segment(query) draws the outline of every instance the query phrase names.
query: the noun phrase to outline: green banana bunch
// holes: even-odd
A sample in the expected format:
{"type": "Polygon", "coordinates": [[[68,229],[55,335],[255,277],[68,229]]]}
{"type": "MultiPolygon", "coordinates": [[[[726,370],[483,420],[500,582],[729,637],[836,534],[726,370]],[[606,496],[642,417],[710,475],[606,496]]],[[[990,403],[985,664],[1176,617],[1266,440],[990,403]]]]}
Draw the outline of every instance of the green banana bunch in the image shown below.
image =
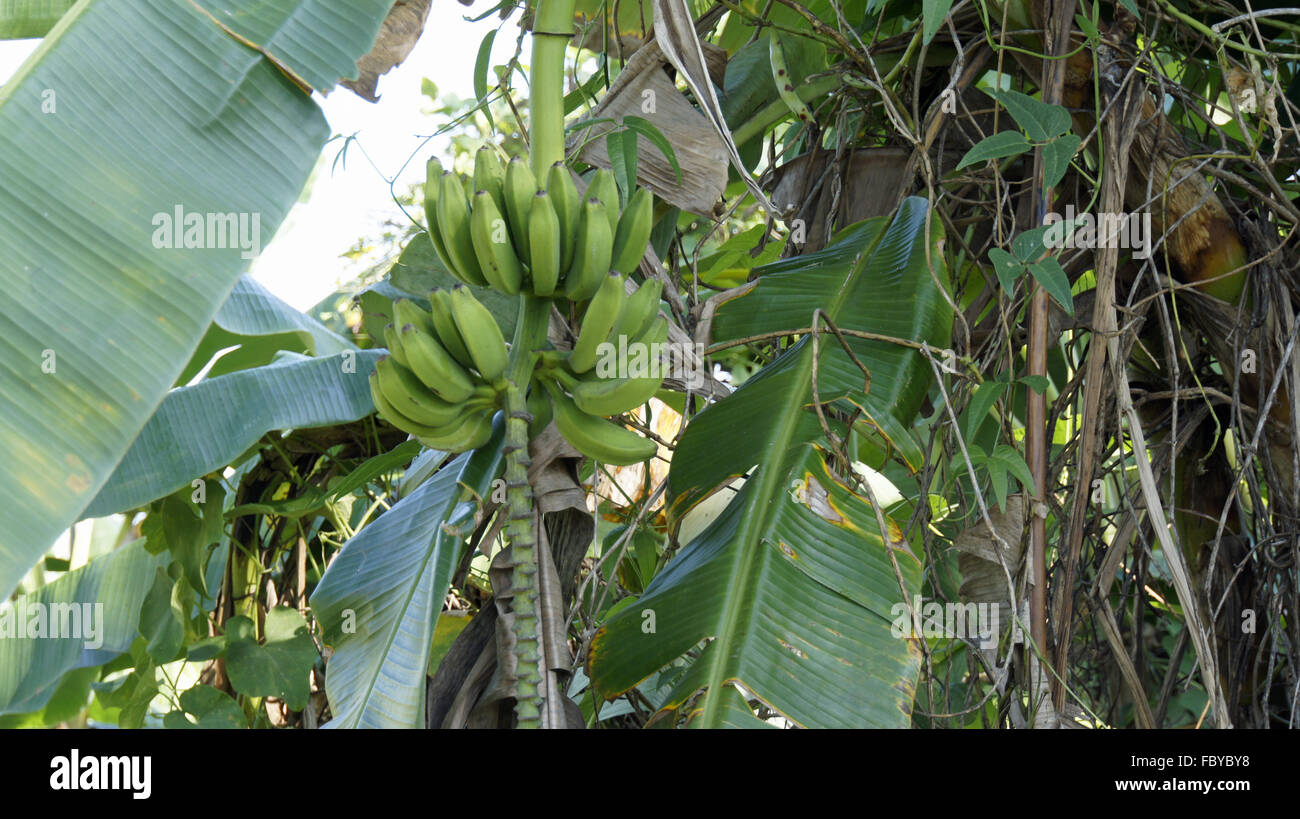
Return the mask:
{"type": "MultiPolygon", "coordinates": [[[[592,299],[609,270],[627,274],[639,265],[653,229],[653,198],[647,189],[637,188],[621,211],[618,186],[611,170],[599,169],[592,174],[585,198],[580,196],[569,169],[559,161],[547,171],[544,190],[526,162],[517,156],[503,167],[495,148],[485,147],[476,153],[472,178],[464,179],[444,171],[436,159],[428,160],[425,205],[432,245],[449,270],[466,285],[489,286],[510,296],[525,290],[544,298],[560,293],[574,302],[592,299]]],[[[451,342],[443,341],[453,354],[460,353],[451,342]]],[[[465,367],[470,363],[455,355],[465,367]]]]}
{"type": "Polygon", "coordinates": [[[574,402],[554,381],[546,380],[543,384],[550,394],[553,419],[558,429],[579,452],[600,462],[615,465],[627,465],[643,462],[657,453],[657,443],[604,418],[594,418],[581,410],[574,402]]]}
{"type": "Polygon", "coordinates": [[[407,298],[394,301],[395,324],[388,325],[383,332],[391,355],[381,358],[369,379],[376,410],[394,425],[421,440],[428,447],[453,453],[482,446],[492,433],[492,418],[502,402],[502,376],[508,356],[504,340],[494,319],[463,284],[450,291],[436,290],[430,294],[431,311],[426,312],[407,298]]]}
{"type": "MultiPolygon", "coordinates": [[[[637,463],[656,454],[656,444],[606,419],[645,404],[661,388],[663,371],[659,358],[668,336],[668,320],[657,314],[662,286],[658,280],[647,281],[630,296],[626,294],[624,276],[616,271],[606,274],[587,307],[575,346],[567,356],[557,353],[544,354],[533,387],[535,393],[539,381],[550,395],[550,416],[562,434],[584,455],[615,465],[637,463]],[[610,351],[610,344],[622,364],[614,369],[596,364],[601,355],[610,351]]],[[[529,407],[536,420],[544,417],[530,394],[529,407]]]]}

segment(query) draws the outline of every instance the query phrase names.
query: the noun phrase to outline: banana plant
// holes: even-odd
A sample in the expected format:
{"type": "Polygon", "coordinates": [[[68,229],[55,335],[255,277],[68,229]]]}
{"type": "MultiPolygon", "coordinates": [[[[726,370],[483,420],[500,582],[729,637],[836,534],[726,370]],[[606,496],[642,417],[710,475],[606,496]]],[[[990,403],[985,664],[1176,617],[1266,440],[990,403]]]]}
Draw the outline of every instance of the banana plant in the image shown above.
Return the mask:
{"type": "Polygon", "coordinates": [[[669,477],[669,510],[673,518],[740,478],[748,477],[722,513],[656,577],[641,597],[604,623],[593,640],[589,660],[591,683],[607,698],[623,693],[689,651],[688,667],[661,710],[673,713],[687,705],[692,727],[717,727],[754,721],[742,698],[753,696],[800,726],[907,727],[921,656],[915,642],[890,635],[891,608],[917,592],[922,567],[898,527],[835,456],[838,446],[826,439],[813,402],[821,401],[832,433],[846,439],[849,428],[840,420],[857,416],[865,434],[890,438],[899,446],[931,383],[930,364],[908,341],[944,348],[950,339],[940,227],[930,224],[926,201],[909,197],[894,216],[866,221],[823,251],[758,269],[758,282],[722,306],[715,322],[716,341],[827,328],[893,336],[905,343],[846,336],[852,358],[831,335],[805,335],[741,388],[693,418],[675,453],[669,477]]]}

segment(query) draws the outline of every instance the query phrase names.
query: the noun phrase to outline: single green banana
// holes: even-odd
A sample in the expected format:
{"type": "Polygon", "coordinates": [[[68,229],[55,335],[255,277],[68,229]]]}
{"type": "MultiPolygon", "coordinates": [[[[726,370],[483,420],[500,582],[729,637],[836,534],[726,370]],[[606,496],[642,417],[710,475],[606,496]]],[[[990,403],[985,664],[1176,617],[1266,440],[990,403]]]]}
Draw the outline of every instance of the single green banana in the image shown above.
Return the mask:
{"type": "Polygon", "coordinates": [[[618,226],[620,211],[620,199],[616,179],[611,171],[600,167],[593,174],[583,199],[595,198],[603,203],[609,223],[610,232],[613,236],[618,226]]]}
{"type": "Polygon", "coordinates": [[[448,402],[459,403],[468,399],[474,392],[474,382],[466,371],[432,335],[408,323],[400,329],[401,344],[411,370],[431,390],[448,402]]]}
{"type": "Polygon", "coordinates": [[[486,145],[477,150],[472,178],[473,186],[475,191],[486,191],[490,195],[500,212],[504,213],[506,207],[504,194],[505,174],[504,168],[494,148],[486,145]]]}
{"type": "Polygon", "coordinates": [[[467,414],[459,424],[430,434],[422,434],[417,436],[422,444],[431,449],[452,453],[457,453],[479,448],[488,442],[492,434],[493,427],[492,423],[494,412],[489,408],[467,414]]]}
{"type": "Polygon", "coordinates": [[[387,402],[405,417],[431,428],[441,428],[458,422],[468,409],[486,406],[495,400],[495,392],[483,385],[465,402],[451,403],[444,400],[426,386],[412,371],[396,362],[390,357],[380,359],[376,366],[376,372],[380,389],[387,402]]]}
{"type": "Polygon", "coordinates": [[[380,415],[392,425],[411,435],[440,434],[445,429],[430,427],[420,423],[406,416],[395,408],[384,395],[380,386],[377,371],[372,371],[369,377],[370,390],[373,402],[380,415]]]}
{"type": "Polygon", "coordinates": [[[600,462],[615,465],[629,465],[642,462],[656,454],[658,446],[655,442],[612,422],[587,415],[553,382],[545,382],[550,395],[553,411],[553,419],[560,432],[579,452],[600,462]]]}
{"type": "Polygon", "coordinates": [[[588,305],[583,317],[580,331],[569,358],[570,369],[577,374],[585,373],[595,365],[599,345],[607,341],[627,299],[623,275],[616,272],[609,272],[588,305]]]}
{"type": "Polygon", "coordinates": [[[658,315],[663,282],[655,277],[646,281],[628,298],[620,315],[610,333],[610,341],[617,343],[620,336],[626,336],[631,339],[642,333],[649,325],[652,319],[658,315]]]}
{"type": "Polygon", "coordinates": [[[433,333],[435,329],[430,314],[408,299],[400,298],[393,301],[395,326],[399,328],[407,324],[411,324],[428,333],[433,333]]]}
{"type": "Polygon", "coordinates": [[[436,287],[430,294],[429,298],[431,305],[431,317],[434,325],[436,338],[458,363],[465,367],[473,367],[473,362],[452,316],[451,308],[450,291],[436,287]]]}
{"type": "Polygon", "coordinates": [[[538,191],[537,181],[527,161],[520,157],[513,157],[507,165],[504,188],[505,213],[508,220],[510,233],[517,255],[523,260],[531,257],[529,227],[529,220],[534,198],[538,191]]]}
{"type": "Polygon", "coordinates": [[[385,344],[391,357],[395,361],[403,366],[408,366],[406,358],[401,346],[400,336],[395,325],[390,323],[386,325],[383,332],[385,344]]]}
{"type": "Polygon", "coordinates": [[[431,157],[428,161],[426,167],[426,180],[424,192],[425,199],[424,204],[426,219],[426,229],[436,253],[446,266],[451,266],[450,258],[446,250],[439,227],[436,205],[440,194],[442,176],[444,172],[440,161],[435,157],[431,157]]]}
{"type": "Polygon", "coordinates": [[[451,292],[451,303],[453,317],[475,366],[484,380],[493,386],[504,377],[508,364],[509,354],[502,334],[494,316],[473,295],[467,287],[458,284],[451,292]]]}
{"type": "Polygon", "coordinates": [[[571,266],[577,247],[577,235],[582,207],[582,202],[569,170],[562,162],[556,162],[548,172],[546,188],[559,223],[561,247],[561,270],[566,270],[571,266]]]}
{"type": "Polygon", "coordinates": [[[662,384],[662,378],[647,378],[637,379],[595,379],[579,381],[572,391],[573,400],[579,409],[591,416],[604,417],[618,415],[643,405],[658,392],[662,384]]]}
{"type": "Polygon", "coordinates": [[[620,217],[614,237],[612,256],[612,268],[623,273],[630,273],[637,268],[646,250],[653,228],[653,196],[647,188],[638,188],[629,201],[628,205],[620,217]]]}
{"type": "Polygon", "coordinates": [[[565,274],[564,280],[566,297],[576,302],[585,301],[595,295],[610,269],[613,237],[602,204],[597,199],[589,199],[584,202],[578,226],[577,247],[572,264],[565,274]]]}
{"type": "Polygon", "coordinates": [[[479,265],[484,276],[493,288],[508,295],[518,295],[522,281],[523,270],[513,247],[507,222],[489,192],[481,190],[475,194],[473,210],[471,214],[471,236],[479,265]]]}
{"type": "Polygon", "coordinates": [[[530,249],[530,270],[533,292],[539,296],[550,296],[554,294],[559,283],[562,258],[562,240],[560,224],[549,195],[546,191],[540,191],[533,196],[528,218],[528,230],[530,249]]]}
{"type": "Polygon", "coordinates": [[[442,178],[441,189],[437,204],[437,211],[439,226],[445,247],[450,257],[448,265],[454,275],[463,282],[487,287],[487,282],[480,269],[475,253],[470,227],[470,209],[460,179],[451,173],[445,173],[442,178]]]}
{"type": "Polygon", "coordinates": [[[650,328],[633,342],[637,347],[619,345],[619,358],[628,370],[639,369],[634,362],[643,361],[644,372],[630,372],[611,374],[624,377],[601,377],[600,371],[572,385],[570,391],[575,404],[585,413],[595,416],[610,416],[627,412],[647,402],[661,387],[666,366],[661,360],[662,346],[667,340],[668,324],[666,319],[659,318],[650,328]],[[641,356],[640,360],[631,356],[641,356]]]}

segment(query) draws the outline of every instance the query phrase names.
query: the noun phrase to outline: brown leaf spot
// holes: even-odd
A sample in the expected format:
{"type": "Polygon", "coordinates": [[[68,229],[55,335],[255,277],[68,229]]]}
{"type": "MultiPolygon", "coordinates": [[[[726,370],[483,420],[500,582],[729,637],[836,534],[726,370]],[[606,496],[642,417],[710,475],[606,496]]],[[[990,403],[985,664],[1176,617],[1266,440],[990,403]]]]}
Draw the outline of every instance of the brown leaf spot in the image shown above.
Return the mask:
{"type": "Polygon", "coordinates": [[[791,488],[792,497],[809,508],[817,516],[835,525],[843,525],[845,520],[829,501],[829,494],[826,488],[821,485],[811,473],[805,473],[804,480],[794,482],[791,488]]]}
{"type": "Polygon", "coordinates": [[[777,641],[786,649],[797,656],[802,659],[808,659],[808,655],[803,651],[795,646],[777,637],[777,641]]]}

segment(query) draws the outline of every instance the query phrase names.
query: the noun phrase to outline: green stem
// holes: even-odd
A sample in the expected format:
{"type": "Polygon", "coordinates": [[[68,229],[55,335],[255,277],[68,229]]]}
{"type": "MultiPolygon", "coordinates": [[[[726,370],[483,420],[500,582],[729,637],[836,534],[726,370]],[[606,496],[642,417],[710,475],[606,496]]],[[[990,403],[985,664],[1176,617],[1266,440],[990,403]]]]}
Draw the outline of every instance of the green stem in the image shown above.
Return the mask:
{"type": "Polygon", "coordinates": [[[574,27],[575,0],[537,0],[533,28],[533,43],[530,85],[530,160],[533,173],[541,181],[553,164],[565,158],[564,141],[564,59],[567,46],[574,27]]]}
{"type": "Polygon", "coordinates": [[[550,312],[550,300],[525,293],[520,295],[520,307],[511,350],[510,383],[505,395],[506,435],[505,443],[508,522],[506,532],[511,551],[511,559],[514,621],[512,627],[515,643],[517,700],[516,705],[517,725],[521,728],[540,728],[542,648],[537,610],[537,541],[534,523],[534,504],[528,476],[529,458],[529,417],[526,405],[526,393],[537,358],[536,351],[545,344],[550,312]]]}
{"type": "MultiPolygon", "coordinates": [[[[529,440],[526,395],[538,358],[538,352],[546,343],[552,300],[525,292],[520,295],[518,315],[511,350],[509,386],[505,394],[506,436],[505,444],[508,523],[506,529],[512,560],[513,622],[517,723],[520,728],[541,728],[542,643],[537,608],[537,543],[534,500],[528,478],[529,440]]],[[[537,0],[533,25],[533,51],[530,82],[531,167],[538,180],[544,179],[551,165],[564,159],[564,57],[573,25],[575,0],[537,0]]]]}

